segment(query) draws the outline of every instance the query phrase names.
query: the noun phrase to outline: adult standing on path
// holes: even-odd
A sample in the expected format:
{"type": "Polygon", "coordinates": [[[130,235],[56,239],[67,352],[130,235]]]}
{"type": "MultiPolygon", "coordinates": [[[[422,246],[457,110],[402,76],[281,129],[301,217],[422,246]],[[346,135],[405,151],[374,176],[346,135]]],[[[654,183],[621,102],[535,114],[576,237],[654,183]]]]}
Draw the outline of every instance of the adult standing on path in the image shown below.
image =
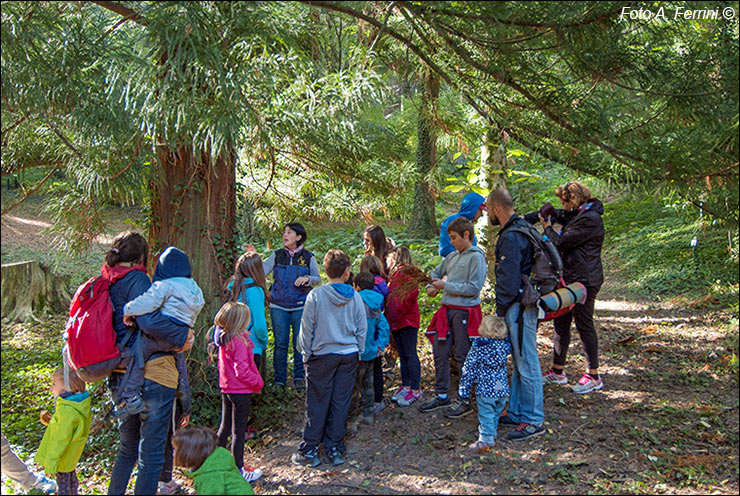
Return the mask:
{"type": "Polygon", "coordinates": [[[511,381],[508,414],[500,418],[500,423],[507,425],[517,425],[516,429],[506,437],[510,440],[523,440],[544,433],[543,385],[536,338],[538,322],[537,317],[537,309],[535,305],[522,306],[520,302],[524,283],[523,276],[529,277],[533,264],[532,250],[529,239],[522,233],[508,230],[514,226],[527,226],[526,222],[514,212],[512,198],[507,190],[501,188],[492,191],[487,200],[488,214],[491,220],[503,226],[499,232],[495,250],[495,293],[496,315],[505,318],[512,346],[513,370],[511,381]]]}
{"type": "MultiPolygon", "coordinates": [[[[165,447],[175,394],[178,386],[178,373],[172,352],[153,354],[145,364],[144,380],[141,397],[145,407],[143,412],[127,417],[119,423],[120,444],[108,489],[108,494],[124,494],[134,467],[138,462],[138,472],[134,494],[156,494],[161,470],[165,461],[165,447]]],[[[113,281],[110,287],[110,297],[113,308],[113,326],[120,341],[127,333],[128,329],[123,320],[123,312],[125,304],[147,291],[152,284],[146,272],[148,245],[144,237],[137,232],[122,232],[116,237],[101,269],[101,275],[113,281]]],[[[156,311],[136,317],[136,326],[153,338],[171,343],[176,352],[182,352],[192,348],[195,333],[186,326],[175,324],[173,320],[156,311]]],[[[114,371],[109,378],[109,386],[115,399],[124,374],[114,371]]]]}
{"type": "MultiPolygon", "coordinates": [[[[464,217],[471,221],[474,224],[483,214],[486,209],[485,198],[481,195],[472,191],[464,197],[461,203],[460,210],[455,214],[448,216],[442,223],[440,227],[439,254],[444,258],[451,253],[456,251],[452,245],[450,239],[447,229],[450,223],[457,218],[464,217]]],[[[478,245],[475,235],[473,238],[473,246],[478,245]]]]}
{"type": "Polygon", "coordinates": [[[593,320],[595,300],[604,279],[601,254],[605,232],[602,217],[604,210],[602,201],[592,197],[592,193],[588,187],[579,182],[573,181],[556,189],[555,193],[564,208],[556,210],[546,203],[541,210],[526,215],[524,219],[533,224],[539,220],[545,229],[545,233],[559,250],[563,259],[564,269],[563,277],[566,284],[581,282],[587,288],[587,297],[584,303],[575,305],[572,311],[553,320],[555,332],[554,342],[553,365],[543,376],[544,383],[567,384],[568,380],[564,370],[571,337],[570,328],[573,319],[580,337],[587,360],[588,368],[577,384],[572,389],[575,393],[586,394],[603,388],[603,381],[598,372],[598,339],[593,320]],[[560,223],[563,227],[561,232],[554,231],[552,222],[560,223]]]}
{"type": "MultiPolygon", "coordinates": [[[[284,247],[273,252],[263,263],[264,274],[273,273],[273,283],[270,288],[270,310],[275,344],[273,353],[274,385],[285,386],[287,382],[287,369],[288,351],[292,327],[293,367],[294,388],[301,391],[305,389],[304,368],[301,354],[297,347],[297,341],[306,298],[312,287],[321,284],[321,279],[317,262],[313,254],[304,248],[307,235],[304,227],[299,223],[290,223],[285,226],[283,236],[284,247]]],[[[252,244],[246,243],[245,251],[256,251],[252,244]]]]}

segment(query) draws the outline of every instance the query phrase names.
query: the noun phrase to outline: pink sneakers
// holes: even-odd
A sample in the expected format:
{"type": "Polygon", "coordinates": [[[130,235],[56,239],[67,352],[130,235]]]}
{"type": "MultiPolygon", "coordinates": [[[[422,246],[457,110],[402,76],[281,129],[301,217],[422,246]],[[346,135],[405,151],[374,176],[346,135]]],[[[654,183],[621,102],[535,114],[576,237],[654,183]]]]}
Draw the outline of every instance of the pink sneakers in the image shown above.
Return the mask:
{"type": "Polygon", "coordinates": [[[572,391],[577,394],[587,394],[593,391],[600,390],[603,388],[603,382],[601,378],[597,379],[594,378],[585,372],[578,384],[572,387],[572,391]]]}
{"type": "Polygon", "coordinates": [[[403,398],[399,398],[397,402],[398,406],[408,406],[420,399],[421,399],[422,395],[421,391],[415,394],[412,390],[408,390],[407,394],[403,398]]]}
{"type": "Polygon", "coordinates": [[[562,385],[567,384],[568,381],[566,373],[560,374],[556,373],[551,367],[543,376],[543,384],[558,384],[562,385]]]}

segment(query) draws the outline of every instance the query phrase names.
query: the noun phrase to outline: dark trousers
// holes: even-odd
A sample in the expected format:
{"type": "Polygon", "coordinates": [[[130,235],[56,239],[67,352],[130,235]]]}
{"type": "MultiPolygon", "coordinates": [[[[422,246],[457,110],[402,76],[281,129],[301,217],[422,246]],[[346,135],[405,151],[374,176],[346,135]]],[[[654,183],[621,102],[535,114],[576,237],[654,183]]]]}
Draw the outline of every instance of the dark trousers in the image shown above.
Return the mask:
{"type": "Polygon", "coordinates": [[[172,438],[173,432],[179,428],[179,425],[182,418],[182,409],[178,400],[176,399],[173,404],[172,416],[170,420],[165,448],[165,456],[164,465],[161,471],[159,480],[163,482],[169,482],[172,480],[173,468],[173,451],[172,438]]]}
{"type": "Polygon", "coordinates": [[[584,349],[589,369],[598,369],[599,365],[598,354],[598,339],[593,320],[594,309],[596,296],[600,289],[600,285],[596,287],[587,287],[587,300],[582,304],[576,304],[571,311],[553,320],[555,333],[554,340],[554,354],[553,361],[555,365],[564,366],[571,338],[571,323],[573,319],[584,349]]]}
{"type": "Polygon", "coordinates": [[[418,335],[418,329],[411,326],[392,331],[393,336],[398,350],[399,356],[401,375],[401,384],[405,387],[409,387],[413,390],[418,390],[420,387],[420,377],[421,369],[420,362],[417,351],[418,335]]]}
{"type": "Polygon", "coordinates": [[[225,448],[230,434],[231,436],[231,451],[234,457],[237,467],[241,469],[244,464],[244,448],[246,428],[250,410],[250,400],[251,394],[222,393],[222,414],[221,423],[218,432],[218,445],[225,448]]]}
{"type": "Polygon", "coordinates": [[[351,394],[355,381],[359,361],[357,352],[348,355],[330,354],[315,356],[311,356],[305,364],[307,380],[305,426],[303,434],[303,439],[299,445],[299,451],[304,454],[315,448],[322,442],[326,451],[336,448],[343,452],[345,448],[344,439],[346,432],[346,424],[351,398],[351,394]]]}
{"type": "Polygon", "coordinates": [[[449,359],[451,348],[454,346],[453,354],[460,370],[464,363],[471,344],[467,331],[467,326],[469,311],[450,308],[447,310],[448,324],[449,327],[446,339],[435,338],[433,345],[433,352],[435,367],[435,391],[438,395],[443,394],[448,394],[450,390],[450,366],[449,359]]]}
{"type": "Polygon", "coordinates": [[[57,494],[75,495],[78,494],[78,481],[75,470],[69,472],[58,472],[56,476],[56,480],[58,488],[57,494]]]}
{"type": "Polygon", "coordinates": [[[348,417],[353,420],[358,414],[358,407],[361,407],[361,414],[365,417],[373,417],[373,412],[374,390],[373,386],[374,380],[374,360],[368,361],[360,361],[358,367],[348,417]]]}
{"type": "Polygon", "coordinates": [[[373,382],[374,400],[377,404],[383,401],[384,387],[383,364],[383,357],[381,356],[376,358],[372,361],[373,367],[373,382]]]}
{"type": "MultiPolygon", "coordinates": [[[[145,364],[153,354],[172,351],[173,345],[163,340],[158,340],[154,339],[142,332],[139,336],[140,344],[138,343],[134,346],[141,346],[141,353],[143,357],[143,361],[139,361],[135,353],[132,359],[134,363],[127,371],[128,377],[123,379],[124,386],[119,393],[118,401],[130,400],[135,397],[140,396],[144,380],[145,364]]],[[[183,353],[175,353],[175,363],[180,377],[187,377],[186,365],[183,353]]]]}

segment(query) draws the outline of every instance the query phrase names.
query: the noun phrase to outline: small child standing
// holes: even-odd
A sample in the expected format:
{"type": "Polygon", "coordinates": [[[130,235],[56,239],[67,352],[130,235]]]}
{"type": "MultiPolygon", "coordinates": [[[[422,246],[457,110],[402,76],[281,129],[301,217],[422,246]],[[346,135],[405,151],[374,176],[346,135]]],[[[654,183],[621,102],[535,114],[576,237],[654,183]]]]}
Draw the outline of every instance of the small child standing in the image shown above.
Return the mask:
{"type": "MultiPolygon", "coordinates": [[[[360,272],[368,272],[372,274],[374,278],[374,285],[372,289],[383,296],[383,300],[381,304],[381,312],[385,307],[385,301],[389,293],[389,289],[384,276],[386,273],[384,264],[379,258],[373,255],[367,255],[363,257],[360,266],[360,272]]],[[[381,352],[373,361],[373,380],[374,402],[373,412],[376,414],[381,412],[387,407],[383,400],[384,390],[383,359],[382,349],[381,352]]]]}
{"type": "Polygon", "coordinates": [[[372,274],[374,279],[374,285],[372,289],[382,295],[384,299],[381,309],[382,311],[384,309],[385,299],[387,298],[389,291],[386,281],[383,276],[384,272],[383,265],[379,258],[373,255],[365,255],[361,261],[360,266],[360,272],[368,272],[372,274]]]}
{"type": "Polygon", "coordinates": [[[389,328],[387,320],[381,311],[383,296],[374,290],[374,276],[369,272],[359,272],[354,278],[354,286],[364,303],[367,320],[367,329],[364,351],[360,357],[355,385],[352,395],[349,417],[353,420],[357,415],[358,402],[361,404],[361,413],[360,422],[370,425],[374,423],[373,408],[374,398],[373,379],[373,361],[385,348],[388,344],[389,338],[389,328]]]}
{"type": "Polygon", "coordinates": [[[76,467],[89,434],[91,423],[91,401],[89,393],[85,389],[85,383],[71,367],[67,372],[67,378],[65,382],[65,367],[59,367],[52,375],[51,393],[56,399],[56,410],[50,419],[42,413],[42,422],[48,421],[48,425],[35,458],[36,463],[42,466],[47,474],[56,474],[58,494],[77,494],[78,486],[76,467]]]}
{"type": "Polygon", "coordinates": [[[224,448],[218,445],[216,434],[210,428],[193,426],[179,430],[173,435],[172,442],[175,448],[174,463],[191,471],[190,475],[193,479],[194,488],[197,494],[246,495],[254,494],[253,488],[243,477],[236,465],[232,454],[224,448]]]}
{"type": "MultiPolygon", "coordinates": [[[[202,292],[192,277],[188,255],[171,245],[160,254],[153,278],[153,283],[147,291],[125,305],[123,321],[128,325],[134,325],[134,318],[161,309],[161,313],[177,324],[194,327],[199,313],[205,303],[202,292]]],[[[167,343],[154,339],[141,332],[134,346],[136,351],[134,363],[127,372],[128,377],[118,395],[114,416],[120,418],[142,412],[145,406],[141,399],[141,391],[144,380],[144,363],[155,353],[172,351],[172,346],[167,343]]],[[[176,353],[175,360],[179,375],[179,390],[183,390],[187,374],[183,353],[176,353]]]]}
{"type": "Polygon", "coordinates": [[[360,355],[364,352],[367,329],[367,321],[362,298],[346,282],[350,273],[350,258],[340,250],[329,250],[323,260],[324,270],[329,278],[329,283],[313,289],[308,295],[303,312],[299,337],[299,342],[307,375],[306,412],[306,421],[298,453],[293,454],[291,459],[294,464],[315,467],[321,463],[318,454],[319,443],[323,443],[325,451],[333,465],[343,465],[344,442],[347,418],[360,355]]]}
{"type": "Polygon", "coordinates": [[[250,310],[245,304],[236,302],[226,302],[218,312],[215,319],[214,343],[218,348],[219,385],[221,389],[222,405],[221,423],[218,432],[218,444],[222,447],[226,446],[230,434],[232,438],[231,450],[237,466],[245,480],[252,482],[260,478],[262,474],[261,470],[244,465],[244,445],[247,423],[251,407],[250,398],[252,393],[259,393],[264,385],[254,360],[253,350],[254,346],[249,338],[247,330],[250,322],[250,310]]]}
{"type": "Polygon", "coordinates": [[[455,401],[453,405],[448,395],[450,388],[450,352],[454,344],[454,357],[459,367],[463,364],[470,347],[470,337],[477,336],[482,316],[480,304],[480,293],[487,274],[487,266],[484,252],[480,247],[473,246],[474,226],[466,217],[459,217],[451,222],[447,229],[452,244],[456,251],[448,255],[439,266],[431,272],[432,282],[427,285],[428,296],[435,296],[440,289],[444,291],[441,308],[435,313],[426,332],[427,337],[432,342],[435,368],[435,397],[419,407],[422,412],[429,412],[446,407],[445,416],[451,418],[463,416],[472,411],[469,403],[455,401]]]}
{"type": "Polygon", "coordinates": [[[401,374],[401,387],[390,400],[401,406],[408,406],[417,401],[421,398],[420,382],[421,366],[417,351],[418,333],[420,322],[420,313],[418,301],[418,280],[413,277],[412,272],[425,276],[420,270],[413,266],[409,248],[401,246],[392,250],[387,257],[390,276],[390,292],[386,308],[386,313],[393,338],[399,353],[401,374]],[[403,290],[409,283],[411,286],[406,294],[403,290]]]}
{"type": "Polygon", "coordinates": [[[477,441],[469,446],[472,449],[478,450],[490,448],[494,445],[497,432],[499,417],[505,406],[509,393],[509,388],[507,380],[507,357],[511,352],[511,344],[508,336],[507,327],[502,317],[488,316],[483,319],[479,329],[480,337],[474,337],[462,370],[462,375],[459,386],[459,398],[469,403],[473,384],[476,384],[476,398],[478,410],[479,428],[479,437],[477,441]]]}

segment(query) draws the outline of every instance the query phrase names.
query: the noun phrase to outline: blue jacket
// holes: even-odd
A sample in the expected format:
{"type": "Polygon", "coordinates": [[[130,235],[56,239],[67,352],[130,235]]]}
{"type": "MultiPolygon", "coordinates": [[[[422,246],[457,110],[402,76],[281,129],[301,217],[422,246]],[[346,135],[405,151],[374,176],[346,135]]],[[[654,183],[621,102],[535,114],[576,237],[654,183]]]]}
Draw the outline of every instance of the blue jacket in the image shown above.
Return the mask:
{"type": "Polygon", "coordinates": [[[306,298],[311,289],[310,285],[298,287],[294,284],[297,278],[304,276],[310,276],[310,269],[311,261],[314,257],[312,253],[304,249],[297,253],[292,258],[285,248],[275,251],[274,264],[272,269],[274,281],[270,288],[271,299],[271,303],[285,309],[299,309],[305,304],[306,298]]]}
{"type": "Polygon", "coordinates": [[[378,355],[379,348],[384,349],[388,346],[390,329],[387,321],[382,312],[382,306],[384,298],[382,294],[373,290],[366,289],[358,292],[364,303],[367,320],[367,331],[364,351],[360,357],[361,360],[368,361],[375,359],[378,355]]]}
{"type": "MultiPolygon", "coordinates": [[[[442,223],[440,229],[439,252],[440,256],[444,257],[457,250],[452,246],[447,229],[450,223],[454,220],[460,217],[464,217],[471,221],[477,211],[485,202],[485,198],[481,195],[477,193],[471,192],[466,195],[462,200],[460,210],[456,213],[446,218],[442,223]]],[[[478,244],[475,235],[473,238],[473,245],[478,244]]]]}
{"type": "MultiPolygon", "coordinates": [[[[242,287],[238,297],[238,301],[245,304],[249,307],[251,315],[251,321],[248,329],[250,338],[254,345],[253,352],[256,355],[262,355],[267,346],[268,339],[265,312],[265,295],[263,289],[259,286],[254,284],[253,278],[244,278],[242,282],[242,287]]],[[[229,291],[233,291],[233,281],[229,281],[227,288],[229,291]]]]}
{"type": "Polygon", "coordinates": [[[533,264],[532,248],[529,239],[522,233],[507,231],[508,227],[518,224],[526,227],[530,226],[515,213],[498,233],[498,238],[495,248],[495,276],[496,280],[494,290],[497,316],[505,316],[509,307],[520,299],[524,286],[522,275],[529,277],[533,264]]]}
{"type": "Polygon", "coordinates": [[[476,396],[494,398],[501,398],[509,396],[509,391],[507,371],[507,357],[513,350],[508,336],[504,339],[498,339],[475,337],[471,339],[472,343],[464,363],[459,386],[459,396],[465,398],[470,398],[472,385],[476,383],[476,396]]]}

